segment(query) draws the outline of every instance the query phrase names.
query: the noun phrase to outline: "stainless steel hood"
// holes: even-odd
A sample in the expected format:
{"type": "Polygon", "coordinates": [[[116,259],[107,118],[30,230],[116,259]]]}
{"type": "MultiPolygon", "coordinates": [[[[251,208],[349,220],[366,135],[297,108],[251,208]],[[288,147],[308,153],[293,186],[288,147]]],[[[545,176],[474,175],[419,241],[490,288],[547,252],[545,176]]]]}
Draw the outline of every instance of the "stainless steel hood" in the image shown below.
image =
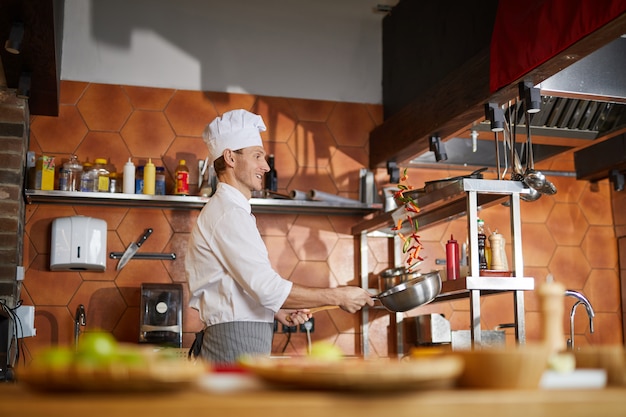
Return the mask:
{"type": "MultiPolygon", "coordinates": [[[[595,141],[611,137],[613,132],[619,132],[626,128],[626,50],[626,37],[622,36],[614,41],[575,63],[539,84],[542,96],[540,111],[532,116],[530,123],[532,135],[544,138],[542,143],[533,143],[534,161],[538,162],[574,148],[580,148],[587,140],[590,145],[595,141]],[[571,145],[562,140],[556,140],[551,145],[549,138],[572,139],[571,145]]],[[[454,137],[447,140],[444,145],[448,160],[439,162],[447,165],[469,167],[483,166],[496,167],[496,151],[494,137],[488,121],[480,120],[470,128],[476,131],[481,139],[487,138],[492,140],[477,140],[475,149],[468,130],[466,137],[454,137]]],[[[510,109],[519,132],[525,134],[526,127],[521,103],[511,102],[504,107],[506,114],[510,109]]],[[[432,164],[436,163],[434,152],[426,152],[411,160],[412,165],[432,164]]],[[[501,164],[504,163],[500,144],[501,164]]]]}

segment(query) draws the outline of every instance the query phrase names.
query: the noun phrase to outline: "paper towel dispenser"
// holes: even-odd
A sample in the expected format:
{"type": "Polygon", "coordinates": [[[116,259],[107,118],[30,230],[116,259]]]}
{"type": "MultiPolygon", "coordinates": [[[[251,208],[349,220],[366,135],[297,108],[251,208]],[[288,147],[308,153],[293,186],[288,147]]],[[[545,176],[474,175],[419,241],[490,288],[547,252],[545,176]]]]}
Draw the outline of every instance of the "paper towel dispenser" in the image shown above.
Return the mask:
{"type": "Polygon", "coordinates": [[[106,267],[107,237],[107,224],[105,220],[84,216],[72,216],[53,219],[51,237],[50,271],[105,271],[106,267]]]}

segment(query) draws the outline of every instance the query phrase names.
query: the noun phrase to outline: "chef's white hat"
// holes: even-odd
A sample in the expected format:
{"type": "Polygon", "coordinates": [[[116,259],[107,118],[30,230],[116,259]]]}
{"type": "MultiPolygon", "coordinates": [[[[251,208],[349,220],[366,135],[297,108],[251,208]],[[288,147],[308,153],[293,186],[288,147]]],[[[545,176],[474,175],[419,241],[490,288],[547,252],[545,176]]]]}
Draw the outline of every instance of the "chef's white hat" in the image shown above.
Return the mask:
{"type": "Polygon", "coordinates": [[[238,109],[227,112],[213,120],[205,129],[203,133],[203,138],[208,147],[210,159],[211,163],[223,155],[224,150],[228,149],[235,150],[253,146],[263,146],[260,132],[265,131],[266,127],[261,116],[242,109],[238,109]]]}

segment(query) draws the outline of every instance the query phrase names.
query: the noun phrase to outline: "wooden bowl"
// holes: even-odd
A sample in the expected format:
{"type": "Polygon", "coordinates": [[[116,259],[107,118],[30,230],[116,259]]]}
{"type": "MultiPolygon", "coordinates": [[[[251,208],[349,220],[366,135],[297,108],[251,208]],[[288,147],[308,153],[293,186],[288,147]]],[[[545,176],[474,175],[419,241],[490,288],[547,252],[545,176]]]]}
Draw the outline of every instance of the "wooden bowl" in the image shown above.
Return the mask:
{"type": "Polygon", "coordinates": [[[549,356],[549,351],[547,347],[542,345],[522,345],[514,347],[487,348],[456,352],[464,359],[464,369],[458,381],[458,385],[462,388],[499,389],[537,389],[544,371],[546,370],[549,356]]]}

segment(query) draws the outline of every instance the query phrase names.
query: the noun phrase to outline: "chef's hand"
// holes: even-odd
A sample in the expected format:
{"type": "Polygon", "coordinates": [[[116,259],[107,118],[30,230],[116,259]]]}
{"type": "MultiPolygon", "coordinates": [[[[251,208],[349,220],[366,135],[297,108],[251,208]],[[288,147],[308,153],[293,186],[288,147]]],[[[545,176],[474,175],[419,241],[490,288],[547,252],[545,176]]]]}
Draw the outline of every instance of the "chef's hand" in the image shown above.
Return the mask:
{"type": "Polygon", "coordinates": [[[338,305],[345,311],[352,313],[359,311],[364,305],[373,306],[374,302],[370,293],[365,289],[355,286],[347,286],[343,287],[339,287],[334,290],[340,291],[340,296],[342,300],[338,305]]]}
{"type": "Polygon", "coordinates": [[[313,316],[309,309],[280,309],[275,315],[276,320],[277,320],[284,325],[289,326],[299,325],[304,323],[309,320],[313,316]]]}

